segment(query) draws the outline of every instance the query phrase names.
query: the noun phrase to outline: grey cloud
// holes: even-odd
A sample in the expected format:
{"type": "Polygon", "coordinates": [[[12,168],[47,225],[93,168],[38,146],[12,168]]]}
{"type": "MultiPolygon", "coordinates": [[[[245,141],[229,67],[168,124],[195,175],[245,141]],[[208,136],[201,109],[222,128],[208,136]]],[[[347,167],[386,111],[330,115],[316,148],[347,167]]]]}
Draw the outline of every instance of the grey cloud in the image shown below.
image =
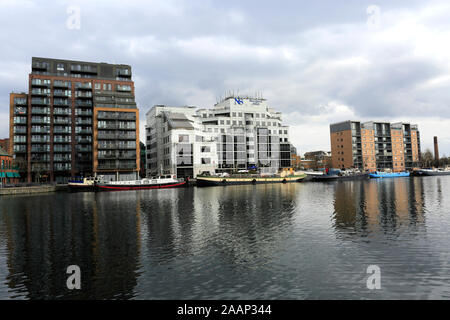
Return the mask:
{"type": "MultiPolygon", "coordinates": [[[[415,39],[379,38],[379,34],[367,32],[366,9],[373,1],[352,0],[339,3],[327,0],[312,4],[306,1],[233,1],[218,1],[97,1],[33,2],[19,1],[0,4],[0,40],[3,44],[0,57],[0,105],[4,123],[8,112],[9,94],[12,90],[25,90],[32,56],[44,56],[68,59],[132,64],[136,86],[136,96],[142,119],[146,111],[155,104],[211,106],[226,89],[237,89],[250,92],[261,89],[272,106],[286,113],[298,112],[304,115],[319,115],[331,101],[349,106],[359,117],[400,116],[407,110],[413,113],[427,112],[449,117],[447,110],[449,96],[445,86],[425,87],[423,83],[447,74],[449,66],[431,54],[418,57],[414,52],[415,39]],[[81,11],[81,30],[66,29],[67,9],[68,5],[80,5],[81,11]]],[[[420,15],[424,6],[422,1],[394,2],[385,0],[376,2],[391,24],[404,13],[420,15]]],[[[436,20],[423,18],[428,27],[439,31],[450,30],[450,24],[439,14],[436,20]]],[[[0,130],[1,135],[6,136],[9,128],[5,124],[0,130]]],[[[445,4],[445,1],[431,1],[428,6],[445,4]]]]}

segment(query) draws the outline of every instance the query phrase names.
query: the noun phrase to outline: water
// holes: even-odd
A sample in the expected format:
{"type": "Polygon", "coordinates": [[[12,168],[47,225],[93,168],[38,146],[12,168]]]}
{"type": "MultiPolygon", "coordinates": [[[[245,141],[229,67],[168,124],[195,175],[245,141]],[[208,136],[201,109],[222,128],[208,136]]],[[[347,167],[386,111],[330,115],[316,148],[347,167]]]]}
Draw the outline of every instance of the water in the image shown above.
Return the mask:
{"type": "Polygon", "coordinates": [[[112,299],[425,299],[450,299],[450,199],[450,177],[419,177],[361,181],[236,186],[99,193],[61,193],[31,196],[4,196],[0,198],[0,299],[77,299],[81,298],[112,299]],[[82,290],[68,291],[66,268],[70,265],[79,265],[82,273],[82,290]],[[369,290],[366,285],[368,265],[378,265],[381,271],[381,290],[369,290]]]}

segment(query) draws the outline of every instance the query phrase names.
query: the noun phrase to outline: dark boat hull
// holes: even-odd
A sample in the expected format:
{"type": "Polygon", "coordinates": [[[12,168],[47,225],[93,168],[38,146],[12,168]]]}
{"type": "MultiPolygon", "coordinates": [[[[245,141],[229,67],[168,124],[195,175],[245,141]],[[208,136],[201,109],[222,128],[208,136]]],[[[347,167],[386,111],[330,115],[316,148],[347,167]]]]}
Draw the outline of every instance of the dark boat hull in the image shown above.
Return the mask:
{"type": "Polygon", "coordinates": [[[68,187],[70,192],[90,192],[95,191],[95,189],[94,185],[87,185],[70,185],[69,183],[68,187]]]}
{"type": "Polygon", "coordinates": [[[340,176],[334,175],[328,176],[326,175],[313,177],[312,180],[315,181],[327,182],[328,181],[339,181],[358,180],[367,179],[369,178],[369,174],[367,173],[363,173],[361,174],[357,174],[345,176],[340,176]]]}
{"type": "Polygon", "coordinates": [[[303,176],[294,177],[278,178],[253,178],[255,179],[247,178],[205,178],[197,177],[196,184],[198,187],[211,186],[219,186],[236,185],[267,184],[280,183],[284,183],[301,182],[306,176],[307,175],[303,176]]]}
{"type": "Polygon", "coordinates": [[[172,183],[161,184],[147,185],[123,185],[105,184],[99,183],[101,184],[96,184],[95,189],[97,191],[118,191],[137,190],[160,189],[173,188],[177,188],[186,186],[186,181],[180,181],[182,182],[172,183]]]}
{"type": "Polygon", "coordinates": [[[418,171],[419,172],[415,172],[414,175],[419,176],[439,176],[450,175],[450,171],[436,172],[418,171]]]}

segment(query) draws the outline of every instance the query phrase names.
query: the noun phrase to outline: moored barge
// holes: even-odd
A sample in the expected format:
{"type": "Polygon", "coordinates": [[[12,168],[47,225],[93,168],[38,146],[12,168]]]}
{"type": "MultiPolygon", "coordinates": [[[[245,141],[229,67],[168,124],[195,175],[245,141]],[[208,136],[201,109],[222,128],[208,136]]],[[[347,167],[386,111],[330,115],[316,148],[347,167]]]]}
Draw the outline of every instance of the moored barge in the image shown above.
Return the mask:
{"type": "Polygon", "coordinates": [[[137,190],[154,189],[171,188],[175,188],[182,187],[186,186],[187,180],[181,179],[177,179],[175,175],[167,175],[158,177],[146,178],[139,180],[120,181],[100,182],[95,184],[95,191],[114,191],[137,190]]]}
{"type": "Polygon", "coordinates": [[[279,176],[247,176],[243,175],[239,176],[228,176],[224,177],[210,176],[197,176],[196,180],[199,187],[204,186],[221,186],[232,185],[255,184],[283,183],[299,182],[303,180],[306,176],[306,174],[302,174],[298,175],[292,175],[283,177],[279,176]]]}

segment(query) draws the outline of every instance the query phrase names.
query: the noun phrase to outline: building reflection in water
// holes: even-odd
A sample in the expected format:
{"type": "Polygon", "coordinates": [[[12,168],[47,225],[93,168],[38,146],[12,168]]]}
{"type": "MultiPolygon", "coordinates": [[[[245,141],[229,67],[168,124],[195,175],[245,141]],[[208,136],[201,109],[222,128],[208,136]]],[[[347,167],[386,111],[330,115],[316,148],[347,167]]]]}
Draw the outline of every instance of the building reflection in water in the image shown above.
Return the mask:
{"type": "Polygon", "coordinates": [[[419,178],[404,179],[400,178],[398,179],[390,179],[363,181],[350,181],[337,184],[335,189],[334,202],[334,226],[337,231],[342,231],[342,234],[357,232],[364,236],[381,233],[399,234],[404,228],[424,227],[425,222],[424,209],[424,201],[423,180],[419,178]]]}
{"type": "Polygon", "coordinates": [[[7,250],[7,266],[9,274],[6,278],[7,284],[16,297],[42,299],[65,298],[87,298],[106,299],[131,297],[136,283],[140,245],[140,200],[120,193],[97,194],[91,193],[67,194],[66,193],[28,197],[11,197],[3,199],[2,223],[6,226],[7,250]],[[81,269],[82,290],[68,290],[66,286],[67,277],[66,270],[69,265],[78,265],[81,269]]]}
{"type": "MultiPolygon", "coordinates": [[[[176,190],[163,190],[159,192],[146,194],[142,210],[145,215],[149,254],[155,258],[159,263],[166,262],[175,257],[186,256],[200,251],[209,246],[218,245],[222,248],[238,251],[239,246],[245,248],[246,243],[260,240],[269,242],[275,238],[282,236],[276,229],[284,227],[281,222],[291,218],[294,212],[295,187],[287,185],[280,186],[272,185],[265,186],[253,186],[194,188],[176,190]],[[224,242],[219,244],[210,241],[219,241],[224,242]],[[220,238],[216,235],[220,233],[220,238]]],[[[245,252],[241,255],[249,257],[250,252],[245,252]]]]}
{"type": "Polygon", "coordinates": [[[291,220],[295,210],[296,185],[286,185],[235,186],[199,188],[190,188],[174,190],[161,190],[161,192],[147,193],[142,207],[143,221],[145,220],[145,250],[143,257],[146,270],[145,298],[156,298],[169,295],[173,300],[182,297],[186,299],[202,296],[213,296],[218,292],[217,287],[226,287],[230,280],[236,276],[236,269],[251,268],[269,263],[272,256],[279,250],[280,244],[287,235],[287,229],[292,227],[291,220]],[[207,285],[214,280],[214,286],[207,285]],[[217,291],[212,291],[215,286],[217,291]]]}

